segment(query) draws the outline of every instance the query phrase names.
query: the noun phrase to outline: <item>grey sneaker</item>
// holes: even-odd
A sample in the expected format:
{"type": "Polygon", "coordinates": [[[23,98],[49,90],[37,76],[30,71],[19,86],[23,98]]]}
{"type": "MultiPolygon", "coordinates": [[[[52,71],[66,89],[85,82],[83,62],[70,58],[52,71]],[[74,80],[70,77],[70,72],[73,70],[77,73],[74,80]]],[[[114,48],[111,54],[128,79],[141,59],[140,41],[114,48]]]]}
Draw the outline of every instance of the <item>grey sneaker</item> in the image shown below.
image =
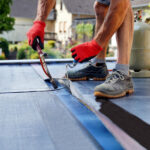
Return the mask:
{"type": "Polygon", "coordinates": [[[127,94],[132,94],[134,91],[132,80],[130,76],[128,76],[121,72],[116,70],[113,70],[112,74],[108,76],[106,80],[103,84],[96,86],[94,93],[95,96],[98,97],[113,98],[117,98],[125,96],[127,94]]]}
{"type": "Polygon", "coordinates": [[[86,64],[83,68],[77,69],[73,69],[67,72],[65,76],[69,78],[69,79],[73,81],[86,80],[92,79],[95,80],[105,80],[107,75],[108,75],[108,72],[107,67],[105,63],[101,64],[98,64],[95,66],[90,63],[86,64]]]}

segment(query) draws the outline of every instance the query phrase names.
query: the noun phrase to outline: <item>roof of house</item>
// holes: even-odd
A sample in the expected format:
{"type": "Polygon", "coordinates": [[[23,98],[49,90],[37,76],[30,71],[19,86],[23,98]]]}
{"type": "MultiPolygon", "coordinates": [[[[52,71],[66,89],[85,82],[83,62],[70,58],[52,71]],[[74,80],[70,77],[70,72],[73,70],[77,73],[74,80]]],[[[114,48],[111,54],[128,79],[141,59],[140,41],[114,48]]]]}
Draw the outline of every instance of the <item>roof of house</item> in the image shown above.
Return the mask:
{"type": "Polygon", "coordinates": [[[148,6],[150,4],[150,0],[131,0],[132,5],[133,9],[135,7],[141,7],[148,6]]]}
{"type": "MultiPolygon", "coordinates": [[[[13,6],[12,4],[11,14],[9,14],[13,17],[17,17],[30,18],[35,18],[37,9],[37,0],[32,0],[28,1],[24,0],[13,0],[13,6]]],[[[64,3],[68,11],[72,13],[72,14],[89,15],[94,15],[94,11],[93,6],[95,0],[63,0],[64,3]]],[[[147,6],[149,4],[149,0],[131,0],[133,8],[134,7],[147,6]]]]}
{"type": "Polygon", "coordinates": [[[29,1],[25,0],[13,0],[13,3],[11,9],[11,14],[9,14],[13,17],[17,17],[30,18],[34,18],[36,15],[37,8],[37,4],[38,0],[27,0],[29,1]]]}
{"type": "Polygon", "coordinates": [[[73,14],[79,14],[90,15],[94,15],[94,12],[93,5],[95,1],[96,0],[63,0],[64,3],[68,11],[72,13],[73,14]]]}
{"type": "MultiPolygon", "coordinates": [[[[79,0],[63,0],[64,3],[68,11],[72,13],[73,14],[79,14],[90,15],[94,15],[94,12],[93,5],[95,1],[96,0],[81,0],[83,1],[79,0]]],[[[150,0],[131,0],[132,7],[135,7],[148,6],[150,2],[150,0]]]]}

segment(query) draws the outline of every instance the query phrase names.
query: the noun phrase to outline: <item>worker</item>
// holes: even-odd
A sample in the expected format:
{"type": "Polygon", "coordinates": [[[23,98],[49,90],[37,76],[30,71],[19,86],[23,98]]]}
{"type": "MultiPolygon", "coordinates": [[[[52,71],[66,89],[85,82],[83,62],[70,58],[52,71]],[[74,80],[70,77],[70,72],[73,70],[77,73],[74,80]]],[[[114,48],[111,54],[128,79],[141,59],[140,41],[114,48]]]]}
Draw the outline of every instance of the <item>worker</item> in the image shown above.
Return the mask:
{"type": "MultiPolygon", "coordinates": [[[[130,94],[134,92],[133,83],[131,78],[129,74],[129,65],[130,55],[132,44],[133,38],[133,34],[134,18],[131,6],[130,0],[96,0],[94,6],[96,17],[96,26],[95,37],[90,41],[79,45],[71,49],[72,57],[77,61],[81,63],[87,60],[92,59],[87,64],[79,69],[73,69],[67,72],[68,78],[72,80],[85,80],[89,79],[100,80],[105,80],[103,83],[95,87],[94,94],[96,97],[115,98],[124,96],[129,93],[130,94]],[[110,40],[114,33],[116,33],[117,44],[118,48],[118,57],[117,62],[115,67],[110,75],[108,75],[108,70],[106,64],[106,59],[105,61],[107,47],[110,40]]],[[[38,7],[37,15],[32,28],[28,31],[27,35],[29,43],[35,50],[36,48],[36,42],[35,37],[39,37],[41,42],[40,45],[43,49],[45,21],[51,10],[55,4],[55,0],[39,0],[38,7]]]]}

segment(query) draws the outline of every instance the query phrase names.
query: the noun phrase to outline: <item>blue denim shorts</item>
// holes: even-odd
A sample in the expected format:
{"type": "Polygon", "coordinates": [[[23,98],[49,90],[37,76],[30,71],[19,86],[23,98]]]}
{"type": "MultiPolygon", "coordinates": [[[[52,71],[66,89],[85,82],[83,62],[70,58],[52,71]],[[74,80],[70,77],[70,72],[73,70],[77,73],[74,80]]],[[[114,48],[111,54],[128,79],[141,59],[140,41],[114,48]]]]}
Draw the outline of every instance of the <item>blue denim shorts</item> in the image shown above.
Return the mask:
{"type": "Polygon", "coordinates": [[[110,5],[110,0],[95,0],[98,2],[105,5],[110,5]]]}

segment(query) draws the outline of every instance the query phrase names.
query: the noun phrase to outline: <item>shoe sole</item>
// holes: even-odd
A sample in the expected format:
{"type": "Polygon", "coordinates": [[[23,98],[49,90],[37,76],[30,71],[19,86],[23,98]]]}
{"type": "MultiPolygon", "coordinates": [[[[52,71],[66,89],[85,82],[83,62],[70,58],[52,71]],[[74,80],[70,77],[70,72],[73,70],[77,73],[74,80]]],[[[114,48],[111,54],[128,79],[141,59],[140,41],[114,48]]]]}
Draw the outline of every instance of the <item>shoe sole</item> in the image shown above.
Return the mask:
{"type": "Polygon", "coordinates": [[[118,98],[123,97],[127,95],[130,95],[134,93],[134,89],[129,89],[131,90],[127,90],[127,91],[122,93],[118,95],[113,96],[115,95],[110,95],[100,92],[94,92],[94,95],[97,97],[109,98],[113,99],[111,98],[118,98]]]}
{"type": "Polygon", "coordinates": [[[80,78],[75,78],[77,79],[73,78],[69,78],[69,80],[74,81],[86,81],[90,79],[93,79],[95,81],[102,81],[106,80],[106,76],[105,78],[93,78],[84,77],[80,78]]]}

